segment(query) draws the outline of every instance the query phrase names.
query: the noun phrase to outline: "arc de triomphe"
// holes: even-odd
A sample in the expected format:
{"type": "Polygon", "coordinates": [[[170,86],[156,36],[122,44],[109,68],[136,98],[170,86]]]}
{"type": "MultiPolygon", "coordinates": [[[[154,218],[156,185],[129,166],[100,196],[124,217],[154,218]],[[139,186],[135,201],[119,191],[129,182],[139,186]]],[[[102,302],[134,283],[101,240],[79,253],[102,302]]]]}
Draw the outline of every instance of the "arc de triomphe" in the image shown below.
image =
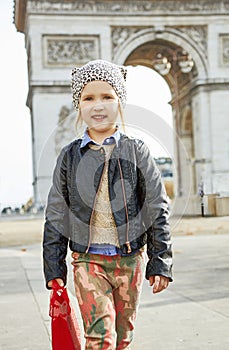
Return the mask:
{"type": "Polygon", "coordinates": [[[218,194],[214,201],[209,200],[208,213],[220,215],[229,214],[229,71],[229,0],[204,0],[116,1],[34,0],[15,0],[15,23],[17,30],[25,34],[25,44],[28,56],[29,88],[27,103],[31,112],[33,147],[34,181],[34,197],[36,205],[45,203],[56,155],[61,146],[73,138],[71,110],[70,71],[73,66],[81,65],[90,60],[100,58],[126,65],[143,65],[158,70],[166,80],[171,90],[174,122],[174,127],[181,143],[177,142],[176,153],[177,200],[176,213],[183,212],[184,206],[186,214],[196,214],[200,212],[200,199],[198,195],[198,185],[203,184],[205,192],[209,197],[218,194]],[[187,154],[183,157],[181,142],[187,154]],[[186,73],[187,57],[190,62],[186,73]],[[186,65],[182,69],[182,59],[186,65]],[[190,182],[186,179],[190,173],[190,182]]]}

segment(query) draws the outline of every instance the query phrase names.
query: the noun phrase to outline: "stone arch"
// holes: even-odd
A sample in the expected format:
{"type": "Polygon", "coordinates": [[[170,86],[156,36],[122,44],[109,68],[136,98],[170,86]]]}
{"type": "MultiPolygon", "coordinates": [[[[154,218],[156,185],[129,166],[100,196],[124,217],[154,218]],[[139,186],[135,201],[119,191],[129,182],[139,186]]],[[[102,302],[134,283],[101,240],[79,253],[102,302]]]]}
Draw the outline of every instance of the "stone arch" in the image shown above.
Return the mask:
{"type": "Polygon", "coordinates": [[[206,59],[203,46],[202,48],[196,43],[194,39],[188,37],[187,33],[185,34],[175,29],[170,28],[164,31],[156,31],[152,29],[138,31],[132,35],[119,46],[113,58],[114,62],[120,64],[124,64],[127,58],[130,54],[132,52],[139,47],[139,46],[148,42],[152,42],[156,40],[162,40],[170,45],[175,43],[176,45],[181,47],[185,50],[190,53],[195,63],[198,68],[198,75],[199,79],[205,79],[207,76],[207,68],[206,59]]]}
{"type": "Polygon", "coordinates": [[[157,52],[161,50],[165,52],[165,56],[172,54],[178,50],[184,50],[190,54],[194,62],[193,70],[188,74],[178,74],[179,67],[176,61],[168,75],[163,77],[167,82],[170,88],[172,95],[171,105],[173,109],[174,125],[175,132],[174,133],[176,160],[176,194],[181,198],[185,196],[189,193],[195,195],[196,191],[196,179],[195,172],[189,160],[195,158],[194,137],[192,117],[193,117],[192,106],[192,93],[193,83],[197,85],[207,77],[207,61],[206,52],[203,41],[204,35],[204,28],[201,27],[200,32],[192,28],[168,28],[163,31],[156,31],[151,29],[133,30],[133,32],[115,48],[114,61],[119,64],[132,65],[142,65],[154,69],[153,61],[156,57],[157,52]]]}

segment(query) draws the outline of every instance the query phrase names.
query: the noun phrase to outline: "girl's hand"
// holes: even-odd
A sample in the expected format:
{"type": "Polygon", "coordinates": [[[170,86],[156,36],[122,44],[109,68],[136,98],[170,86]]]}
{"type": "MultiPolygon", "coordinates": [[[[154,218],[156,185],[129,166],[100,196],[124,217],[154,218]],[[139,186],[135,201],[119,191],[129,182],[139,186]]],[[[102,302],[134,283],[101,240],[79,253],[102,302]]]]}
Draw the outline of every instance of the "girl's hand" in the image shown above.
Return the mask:
{"type": "Polygon", "coordinates": [[[153,286],[153,293],[158,293],[167,288],[169,284],[169,278],[163,276],[157,275],[153,276],[150,276],[149,278],[149,282],[150,286],[153,286]]]}
{"type": "MultiPolygon", "coordinates": [[[[56,279],[55,279],[58,283],[60,286],[61,287],[65,286],[64,285],[64,283],[62,279],[58,278],[56,279]]],[[[48,287],[51,288],[52,288],[52,281],[54,280],[52,280],[48,282],[48,287]]]]}

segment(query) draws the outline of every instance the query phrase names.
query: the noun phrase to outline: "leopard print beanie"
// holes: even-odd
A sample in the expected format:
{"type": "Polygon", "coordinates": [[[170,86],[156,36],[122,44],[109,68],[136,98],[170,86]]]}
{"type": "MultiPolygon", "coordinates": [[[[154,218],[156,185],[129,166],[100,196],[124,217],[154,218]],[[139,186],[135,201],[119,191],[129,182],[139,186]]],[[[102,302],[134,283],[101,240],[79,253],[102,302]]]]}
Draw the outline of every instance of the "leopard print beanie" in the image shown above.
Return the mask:
{"type": "Polygon", "coordinates": [[[71,83],[73,100],[73,105],[78,111],[80,97],[83,89],[86,84],[92,81],[104,81],[110,84],[114,89],[119,98],[121,103],[124,108],[125,106],[127,97],[126,88],[126,80],[127,70],[124,66],[120,66],[103,60],[95,60],[89,62],[83,66],[78,68],[78,67],[73,68],[72,73],[72,79],[71,83]]]}

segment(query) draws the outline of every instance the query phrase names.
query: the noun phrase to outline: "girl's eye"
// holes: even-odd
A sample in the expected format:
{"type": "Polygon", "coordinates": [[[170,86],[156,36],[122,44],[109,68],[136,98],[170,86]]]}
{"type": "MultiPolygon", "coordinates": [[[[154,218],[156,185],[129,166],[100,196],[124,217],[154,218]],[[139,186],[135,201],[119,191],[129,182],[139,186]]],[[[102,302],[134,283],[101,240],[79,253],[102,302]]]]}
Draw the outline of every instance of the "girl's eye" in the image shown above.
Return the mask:
{"type": "Polygon", "coordinates": [[[92,99],[92,97],[88,97],[90,96],[83,98],[83,101],[91,101],[92,99]]]}
{"type": "Polygon", "coordinates": [[[104,96],[104,99],[109,100],[109,99],[113,99],[113,97],[109,95],[104,96]]]}

